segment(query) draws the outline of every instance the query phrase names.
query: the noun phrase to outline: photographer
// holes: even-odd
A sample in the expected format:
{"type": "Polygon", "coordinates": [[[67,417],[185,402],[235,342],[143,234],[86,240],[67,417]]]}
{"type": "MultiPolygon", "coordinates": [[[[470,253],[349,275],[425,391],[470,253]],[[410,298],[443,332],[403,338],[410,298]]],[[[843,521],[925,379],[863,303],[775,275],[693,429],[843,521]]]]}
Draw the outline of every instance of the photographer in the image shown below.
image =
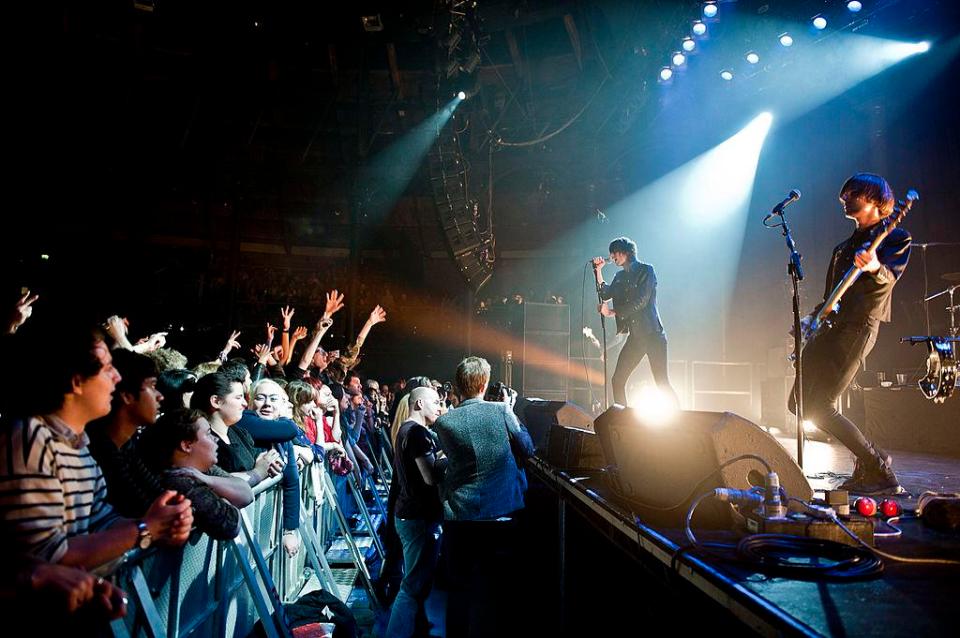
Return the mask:
{"type": "Polygon", "coordinates": [[[523,493],[526,487],[526,478],[519,464],[534,453],[532,440],[511,410],[517,394],[503,386],[497,403],[485,400],[490,378],[490,364],[482,358],[468,357],[459,364],[456,373],[456,383],[464,400],[458,408],[441,416],[434,426],[448,460],[445,474],[439,486],[444,518],[444,549],[451,588],[448,598],[447,636],[465,635],[468,622],[477,635],[496,635],[496,627],[504,627],[518,598],[510,592],[516,581],[509,576],[516,569],[517,559],[512,554],[516,545],[515,514],[524,507],[523,493]],[[491,624],[481,629],[475,624],[491,624]]]}

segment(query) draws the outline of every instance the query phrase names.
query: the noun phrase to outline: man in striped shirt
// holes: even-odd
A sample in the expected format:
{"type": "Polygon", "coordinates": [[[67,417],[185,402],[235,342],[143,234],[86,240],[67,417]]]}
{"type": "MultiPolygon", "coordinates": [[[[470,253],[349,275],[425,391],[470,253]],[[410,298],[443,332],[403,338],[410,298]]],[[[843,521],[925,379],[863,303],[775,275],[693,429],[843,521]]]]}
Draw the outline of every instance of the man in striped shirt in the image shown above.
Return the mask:
{"type": "Polygon", "coordinates": [[[4,546],[18,554],[67,565],[91,568],[113,560],[132,548],[146,548],[153,540],[179,546],[188,539],[193,520],[189,501],[171,490],[156,498],[141,521],[119,518],[106,501],[106,485],[100,470],[87,448],[86,423],[110,413],[111,395],[120,377],[113,366],[109,350],[97,331],[63,327],[53,343],[32,352],[44,365],[29,377],[31,391],[24,408],[37,416],[14,420],[0,429],[0,534],[4,546]],[[41,354],[51,346],[57,348],[48,359],[41,354]]]}

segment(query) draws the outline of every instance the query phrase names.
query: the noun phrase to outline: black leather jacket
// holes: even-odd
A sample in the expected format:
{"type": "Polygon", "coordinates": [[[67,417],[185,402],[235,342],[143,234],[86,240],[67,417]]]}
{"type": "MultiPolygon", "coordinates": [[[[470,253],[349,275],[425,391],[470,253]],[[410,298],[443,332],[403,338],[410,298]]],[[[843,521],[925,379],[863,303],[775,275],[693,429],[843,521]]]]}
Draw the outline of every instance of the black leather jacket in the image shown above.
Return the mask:
{"type": "Polygon", "coordinates": [[[601,286],[600,295],[603,300],[613,299],[613,309],[616,313],[617,333],[633,333],[637,334],[662,333],[663,328],[656,306],[656,288],[657,282],[653,266],[634,260],[627,263],[623,269],[616,274],[612,282],[601,286]]]}
{"type": "MultiPolygon", "coordinates": [[[[835,319],[835,323],[861,323],[868,320],[887,322],[891,321],[891,299],[894,286],[905,270],[910,256],[912,237],[906,230],[898,227],[891,232],[877,249],[877,257],[882,267],[874,273],[862,273],[857,280],[846,292],[840,302],[840,309],[835,319]]],[[[870,243],[883,228],[881,223],[867,229],[858,230],[834,248],[825,283],[824,301],[853,265],[855,253],[870,243]]],[[[819,312],[822,303],[814,309],[819,312]]]]}

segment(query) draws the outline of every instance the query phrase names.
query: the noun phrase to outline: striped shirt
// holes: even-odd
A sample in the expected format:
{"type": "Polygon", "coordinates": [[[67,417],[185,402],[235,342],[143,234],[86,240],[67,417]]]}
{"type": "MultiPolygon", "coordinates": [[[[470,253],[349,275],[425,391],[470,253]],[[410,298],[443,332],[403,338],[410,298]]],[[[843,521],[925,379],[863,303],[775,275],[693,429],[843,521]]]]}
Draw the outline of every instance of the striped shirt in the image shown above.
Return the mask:
{"type": "Polygon", "coordinates": [[[87,448],[88,439],[85,433],[78,435],[57,417],[49,415],[15,421],[0,429],[0,533],[6,547],[18,554],[25,554],[51,562],[59,562],[67,551],[70,537],[100,531],[118,518],[106,500],[107,487],[100,469],[87,448]]]}

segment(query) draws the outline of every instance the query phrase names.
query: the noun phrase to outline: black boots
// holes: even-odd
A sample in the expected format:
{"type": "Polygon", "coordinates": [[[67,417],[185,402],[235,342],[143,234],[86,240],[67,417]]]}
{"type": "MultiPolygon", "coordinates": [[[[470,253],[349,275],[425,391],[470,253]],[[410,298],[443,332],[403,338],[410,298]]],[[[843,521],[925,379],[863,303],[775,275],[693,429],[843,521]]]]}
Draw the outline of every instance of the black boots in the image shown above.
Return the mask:
{"type": "Polygon", "coordinates": [[[905,492],[892,469],[892,457],[880,448],[874,446],[870,449],[871,455],[866,458],[857,458],[853,475],[838,488],[864,495],[895,495],[905,492]]]}

